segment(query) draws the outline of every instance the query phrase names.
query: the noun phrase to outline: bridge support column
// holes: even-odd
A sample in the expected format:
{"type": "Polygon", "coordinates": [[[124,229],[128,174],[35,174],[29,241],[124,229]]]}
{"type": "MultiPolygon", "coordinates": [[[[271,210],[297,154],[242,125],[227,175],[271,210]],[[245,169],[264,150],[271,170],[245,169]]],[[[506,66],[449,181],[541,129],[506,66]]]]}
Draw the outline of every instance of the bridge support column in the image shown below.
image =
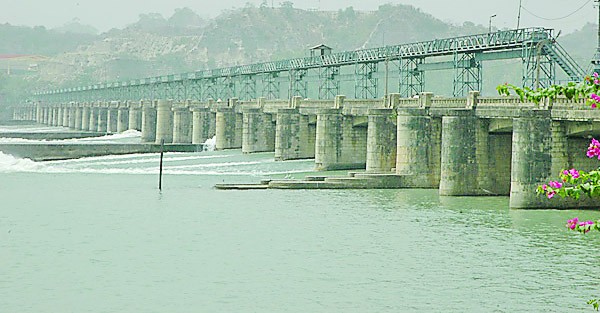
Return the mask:
{"type": "Polygon", "coordinates": [[[43,122],[43,110],[42,106],[40,102],[39,101],[36,105],[36,121],[38,124],[42,124],[43,122]]]}
{"type": "Polygon", "coordinates": [[[69,112],[69,122],[68,127],[72,129],[75,129],[76,123],[76,119],[77,103],[71,103],[68,108],[69,112]]]}
{"type": "Polygon", "coordinates": [[[262,109],[256,108],[251,108],[244,110],[243,115],[242,147],[242,153],[265,152],[275,151],[275,126],[272,120],[272,114],[263,113],[262,109]]]}
{"type": "Polygon", "coordinates": [[[278,109],[277,116],[275,140],[275,160],[279,161],[311,158],[315,158],[315,146],[309,139],[310,134],[309,129],[309,118],[305,115],[301,115],[297,109],[278,109]]]}
{"type": "Polygon", "coordinates": [[[155,103],[151,101],[144,101],[142,105],[142,142],[156,142],[156,108],[155,103]]]}
{"type": "Polygon", "coordinates": [[[128,125],[128,129],[131,130],[136,130],[141,131],[141,123],[142,113],[141,109],[142,105],[143,105],[141,100],[139,103],[129,102],[128,105],[129,110],[128,125]]]}
{"type": "Polygon", "coordinates": [[[162,140],[166,144],[173,143],[173,123],[172,100],[167,100],[162,99],[157,101],[156,130],[156,135],[155,144],[161,144],[162,140]]]}
{"type": "Polygon", "coordinates": [[[173,107],[173,143],[178,144],[188,144],[192,143],[192,113],[189,109],[185,104],[181,106],[173,107]]]}
{"type": "Polygon", "coordinates": [[[126,103],[120,103],[117,110],[117,124],[116,131],[119,133],[126,131],[128,128],[129,124],[128,117],[129,119],[128,104],[126,103]]]}
{"type": "Polygon", "coordinates": [[[156,114],[155,104],[151,101],[144,101],[142,105],[142,124],[141,133],[142,131],[141,140],[143,142],[155,142],[156,138],[156,114]]]}
{"type": "Polygon", "coordinates": [[[439,194],[447,196],[466,196],[492,193],[488,188],[485,180],[489,177],[488,166],[488,138],[486,121],[478,119],[475,115],[474,110],[456,110],[442,118],[441,171],[439,194]]]}
{"type": "Polygon", "coordinates": [[[117,132],[118,112],[118,108],[120,103],[116,101],[114,101],[109,103],[107,113],[107,132],[110,133],[115,133],[117,132]]]}
{"type": "Polygon", "coordinates": [[[242,123],[243,119],[241,115],[236,113],[233,107],[221,107],[217,108],[216,119],[216,150],[231,149],[237,149],[242,147],[242,135],[243,127],[242,123]]]}
{"type": "MultiPolygon", "coordinates": [[[[209,132],[211,121],[211,111],[207,108],[195,106],[196,107],[192,107],[193,116],[192,127],[192,144],[203,144],[209,137],[209,132]]],[[[216,123],[213,119],[212,124],[216,123]]]]}
{"type": "Polygon", "coordinates": [[[87,130],[95,132],[98,131],[98,110],[97,103],[92,103],[89,109],[89,117],[88,126],[87,130]]]}
{"type": "MultiPolygon", "coordinates": [[[[70,113],[69,104],[64,104],[60,105],[62,106],[62,119],[60,123],[63,127],[69,127],[70,113]]],[[[59,121],[61,118],[61,117],[59,117],[59,121]]]]}
{"type": "Polygon", "coordinates": [[[90,110],[90,106],[92,106],[88,103],[86,103],[83,105],[82,112],[82,120],[81,129],[85,131],[89,130],[90,110]]]}
{"type": "Polygon", "coordinates": [[[396,173],[400,175],[406,175],[406,187],[419,188],[438,188],[440,179],[441,139],[441,119],[430,117],[427,108],[403,108],[397,110],[397,144],[396,173]]]}
{"type": "Polygon", "coordinates": [[[50,125],[54,126],[58,126],[58,107],[56,106],[52,106],[52,114],[50,118],[50,125]]]}
{"type": "Polygon", "coordinates": [[[74,129],[79,130],[83,129],[82,128],[82,108],[81,104],[77,103],[75,109],[75,122],[74,129]]]}
{"type": "Polygon", "coordinates": [[[396,138],[397,134],[396,125],[393,114],[393,109],[371,109],[368,113],[367,150],[366,171],[371,172],[389,172],[396,166],[396,144],[396,138]]]}
{"type": "Polygon", "coordinates": [[[36,121],[37,119],[37,107],[34,105],[33,105],[29,107],[28,114],[28,120],[31,121],[36,121]]]}
{"type": "Polygon", "coordinates": [[[108,111],[107,104],[103,103],[98,107],[98,110],[97,131],[101,133],[106,133],[108,132],[107,123],[108,115],[108,111]]]}
{"type": "Polygon", "coordinates": [[[546,208],[555,206],[545,197],[536,195],[536,190],[538,186],[546,183],[553,177],[552,168],[552,122],[549,110],[535,110],[527,111],[523,110],[518,118],[513,119],[513,130],[511,176],[510,208],[546,208]]]}
{"type": "Polygon", "coordinates": [[[367,130],[363,127],[353,127],[353,118],[350,116],[345,116],[341,114],[341,109],[322,109],[318,111],[317,118],[315,152],[315,161],[317,170],[358,169],[365,168],[366,164],[367,136],[367,130]]]}
{"type": "Polygon", "coordinates": [[[43,119],[42,117],[43,122],[42,123],[46,125],[49,125],[49,107],[47,106],[46,105],[43,109],[43,119]]]}

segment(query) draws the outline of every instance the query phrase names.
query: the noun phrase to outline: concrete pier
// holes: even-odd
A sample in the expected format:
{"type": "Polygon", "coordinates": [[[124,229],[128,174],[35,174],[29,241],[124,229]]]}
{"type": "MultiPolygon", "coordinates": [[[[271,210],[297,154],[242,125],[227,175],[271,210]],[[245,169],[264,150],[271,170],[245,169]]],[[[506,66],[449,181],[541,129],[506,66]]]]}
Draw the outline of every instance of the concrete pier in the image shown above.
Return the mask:
{"type": "Polygon", "coordinates": [[[61,112],[61,107],[59,106],[55,107],[53,107],[52,114],[52,121],[51,125],[54,126],[58,126],[61,124],[59,123],[61,112]]]}
{"type": "Polygon", "coordinates": [[[477,143],[478,141],[476,128],[478,123],[477,118],[473,110],[458,110],[451,112],[452,116],[443,116],[442,121],[441,173],[439,191],[440,195],[455,196],[466,196],[483,194],[478,181],[479,165],[482,160],[477,158],[477,143]]]}
{"type": "Polygon", "coordinates": [[[75,108],[75,123],[73,128],[77,130],[81,130],[82,128],[82,108],[81,104],[77,104],[75,108]]]}
{"type": "Polygon", "coordinates": [[[62,107],[62,124],[60,124],[64,127],[69,127],[70,114],[70,110],[68,105],[67,104],[63,104],[62,107]]]}
{"type": "Polygon", "coordinates": [[[298,159],[315,158],[315,153],[314,136],[311,136],[309,129],[309,116],[300,114],[299,109],[289,108],[287,109],[278,109],[277,114],[275,148],[275,160],[281,161],[298,159]]]}
{"type": "Polygon", "coordinates": [[[116,133],[117,131],[118,119],[118,113],[120,102],[116,101],[115,101],[108,103],[107,112],[107,133],[116,133]]]}
{"type": "Polygon", "coordinates": [[[341,109],[322,109],[318,111],[315,150],[315,162],[317,170],[357,169],[366,167],[366,149],[367,131],[366,127],[353,127],[353,117],[342,115],[341,109]]]}
{"type": "Polygon", "coordinates": [[[82,108],[82,115],[81,119],[82,119],[81,129],[84,130],[89,130],[90,114],[91,104],[85,102],[82,108]]]}
{"type": "Polygon", "coordinates": [[[91,131],[98,131],[98,107],[96,107],[100,104],[96,103],[94,103],[90,106],[89,111],[89,115],[88,130],[91,131]]]}
{"type": "Polygon", "coordinates": [[[107,123],[108,117],[108,108],[106,103],[101,103],[98,108],[98,110],[97,131],[103,133],[108,133],[107,123]]]}
{"type": "Polygon", "coordinates": [[[141,137],[141,141],[147,143],[151,142],[155,142],[156,138],[156,125],[157,119],[156,121],[157,116],[155,104],[151,101],[144,101],[142,105],[142,127],[141,131],[142,133],[141,137]]]}
{"type": "Polygon", "coordinates": [[[75,129],[77,119],[76,118],[76,113],[78,104],[76,103],[71,103],[67,109],[68,109],[69,113],[68,127],[72,129],[75,129]]]}
{"type": "Polygon", "coordinates": [[[392,171],[396,165],[396,148],[397,144],[396,137],[396,121],[394,118],[393,109],[387,108],[383,109],[370,109],[368,119],[367,142],[367,149],[366,172],[379,172],[383,173],[392,171]]]}
{"type": "Polygon", "coordinates": [[[156,111],[156,136],[155,143],[159,144],[163,141],[165,144],[173,142],[173,123],[172,100],[158,100],[156,111]]]}
{"type": "Polygon", "coordinates": [[[192,132],[193,128],[192,121],[192,113],[189,108],[187,104],[178,104],[172,107],[173,115],[173,144],[188,144],[192,143],[192,132]]]}
{"type": "Polygon", "coordinates": [[[438,188],[440,179],[441,137],[441,119],[433,118],[427,114],[427,109],[416,108],[412,109],[398,109],[397,124],[397,146],[396,169],[396,174],[410,176],[406,179],[407,183],[407,187],[420,188],[438,188]]]}
{"type": "Polygon", "coordinates": [[[119,103],[117,110],[117,122],[116,131],[119,133],[126,131],[128,129],[129,123],[128,118],[129,120],[129,114],[128,107],[127,103],[121,102],[123,103],[119,103]]]}
{"type": "Polygon", "coordinates": [[[234,108],[230,107],[218,107],[216,114],[216,150],[231,149],[238,149],[242,147],[242,132],[243,130],[242,115],[235,112],[234,108]]]}
{"type": "Polygon", "coordinates": [[[211,128],[211,122],[213,125],[217,122],[211,119],[212,115],[209,108],[203,107],[198,106],[200,105],[192,105],[191,109],[193,114],[192,121],[193,126],[192,127],[192,144],[200,144],[204,143],[208,139],[213,137],[208,134],[211,128]]]}
{"type": "Polygon", "coordinates": [[[142,100],[138,103],[134,102],[129,102],[128,105],[129,110],[128,125],[128,129],[141,131],[142,127],[142,113],[141,108],[143,104],[142,100]]]}
{"type": "Polygon", "coordinates": [[[510,200],[510,206],[513,208],[539,208],[548,207],[552,204],[549,199],[535,195],[537,187],[548,182],[553,176],[559,173],[551,173],[552,165],[552,122],[550,111],[544,110],[522,110],[519,117],[513,119],[513,137],[510,200]]]}
{"type": "Polygon", "coordinates": [[[275,125],[271,114],[264,113],[262,109],[258,108],[249,108],[243,111],[242,151],[243,153],[266,152],[275,151],[275,125]]]}

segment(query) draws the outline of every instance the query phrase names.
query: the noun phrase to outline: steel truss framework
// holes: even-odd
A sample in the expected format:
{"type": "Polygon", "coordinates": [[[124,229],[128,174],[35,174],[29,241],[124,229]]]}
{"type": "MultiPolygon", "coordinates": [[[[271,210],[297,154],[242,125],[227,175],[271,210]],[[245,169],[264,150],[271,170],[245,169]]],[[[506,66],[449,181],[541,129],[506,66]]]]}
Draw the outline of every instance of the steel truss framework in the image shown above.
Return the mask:
{"type": "Polygon", "coordinates": [[[290,80],[290,89],[288,95],[288,100],[295,96],[299,96],[304,98],[308,98],[308,84],[305,78],[309,72],[305,69],[301,69],[297,70],[292,70],[289,72],[290,80]]]}
{"type": "Polygon", "coordinates": [[[320,80],[319,89],[319,99],[333,99],[337,95],[339,95],[340,84],[339,77],[339,67],[324,67],[319,69],[319,82],[320,80]]]}
{"type": "Polygon", "coordinates": [[[275,99],[279,98],[280,92],[280,83],[278,79],[279,75],[278,71],[273,73],[267,73],[261,75],[262,79],[262,87],[263,85],[262,94],[266,99],[275,99]]]}
{"type": "Polygon", "coordinates": [[[455,73],[453,85],[453,97],[463,97],[467,95],[469,91],[477,91],[481,90],[482,73],[481,70],[481,62],[476,60],[474,54],[470,53],[460,54],[456,53],[454,56],[454,65],[455,73]]]}
{"type": "Polygon", "coordinates": [[[455,74],[453,92],[454,96],[462,96],[469,90],[480,90],[482,78],[481,63],[488,60],[519,59],[523,61],[523,85],[533,87],[537,81],[541,87],[554,82],[556,67],[561,68],[571,80],[580,80],[585,73],[554,39],[552,29],[536,28],[526,28],[420,42],[292,59],[141,79],[124,82],[107,83],[35,93],[31,100],[45,102],[127,100],[170,98],[177,100],[193,99],[203,101],[210,99],[228,99],[234,97],[252,99],[262,96],[270,99],[281,98],[280,85],[285,77],[289,78],[288,96],[309,97],[308,90],[318,90],[317,97],[324,99],[334,98],[340,90],[340,71],[343,67],[354,66],[354,97],[369,98],[380,96],[377,77],[381,77],[379,62],[398,61],[398,90],[388,92],[398,92],[406,98],[424,91],[425,72],[437,70],[454,70],[455,74]],[[437,57],[450,57],[453,61],[435,62],[437,57]],[[319,75],[308,76],[309,70],[319,75]]]}
{"type": "Polygon", "coordinates": [[[399,66],[399,73],[400,77],[399,82],[399,90],[401,97],[411,97],[420,93],[424,91],[424,85],[425,81],[424,76],[424,71],[419,69],[420,64],[424,63],[424,58],[421,57],[417,58],[410,58],[400,59],[399,66]]]}
{"type": "Polygon", "coordinates": [[[378,98],[378,78],[375,76],[378,71],[378,67],[379,63],[372,62],[370,63],[357,63],[355,66],[355,98],[360,99],[378,98]]]}

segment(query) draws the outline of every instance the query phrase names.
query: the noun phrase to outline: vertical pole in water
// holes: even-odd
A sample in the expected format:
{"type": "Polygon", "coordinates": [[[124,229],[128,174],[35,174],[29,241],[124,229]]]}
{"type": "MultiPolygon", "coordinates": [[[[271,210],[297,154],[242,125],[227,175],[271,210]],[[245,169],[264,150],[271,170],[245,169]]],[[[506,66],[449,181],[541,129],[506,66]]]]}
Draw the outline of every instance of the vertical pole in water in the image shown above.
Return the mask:
{"type": "Polygon", "coordinates": [[[163,163],[164,145],[164,139],[162,139],[161,142],[160,156],[159,175],[159,184],[158,186],[159,190],[162,190],[162,181],[163,163]]]}

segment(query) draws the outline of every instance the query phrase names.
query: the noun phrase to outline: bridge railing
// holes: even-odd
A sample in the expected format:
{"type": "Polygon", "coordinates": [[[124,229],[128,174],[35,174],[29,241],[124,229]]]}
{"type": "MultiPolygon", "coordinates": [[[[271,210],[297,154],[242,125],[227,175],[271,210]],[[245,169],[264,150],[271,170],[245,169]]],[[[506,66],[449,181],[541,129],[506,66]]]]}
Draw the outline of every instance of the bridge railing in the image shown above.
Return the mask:
{"type": "Polygon", "coordinates": [[[467,104],[467,99],[465,98],[433,98],[431,104],[432,107],[453,108],[465,108],[467,104]]]}

